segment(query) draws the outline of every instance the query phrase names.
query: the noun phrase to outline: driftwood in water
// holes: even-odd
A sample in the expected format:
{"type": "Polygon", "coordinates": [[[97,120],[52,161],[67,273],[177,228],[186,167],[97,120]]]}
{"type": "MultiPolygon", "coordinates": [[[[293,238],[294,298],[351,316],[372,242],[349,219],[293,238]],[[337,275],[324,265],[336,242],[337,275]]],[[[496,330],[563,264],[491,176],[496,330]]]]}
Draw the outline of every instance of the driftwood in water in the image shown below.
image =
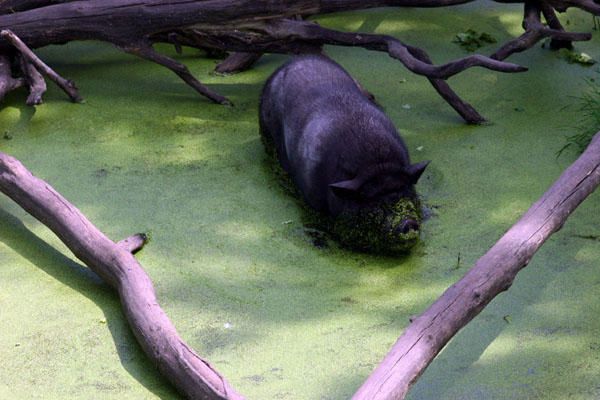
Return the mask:
{"type": "Polygon", "coordinates": [[[474,318],[497,295],[510,287],[519,271],[527,265],[537,250],[552,234],[560,229],[573,210],[600,185],[600,133],[597,133],[585,152],[560,177],[552,186],[500,240],[488,251],[462,279],[452,286],[422,314],[414,319],[382,362],[352,398],[354,400],[396,400],[403,399],[412,385],[451,338],[474,318]]]}
{"type": "Polygon", "coordinates": [[[183,394],[189,399],[232,400],[239,400],[243,399],[209,363],[198,356],[179,336],[176,330],[158,303],[151,280],[132,254],[144,245],[146,238],[139,234],[116,243],[110,240],[91,223],[81,212],[44,181],[34,176],[17,160],[0,151],[0,191],[12,199],[26,211],[50,228],[67,246],[75,255],[118,292],[125,315],[134,334],[144,351],[161,373],[183,394]]]}
{"type": "MultiPolygon", "coordinates": [[[[349,33],[324,28],[303,18],[320,14],[377,7],[442,7],[468,3],[475,0],[306,0],[296,1],[246,0],[242,1],[214,0],[0,0],[0,27],[13,33],[26,47],[33,48],[79,40],[98,40],[112,43],[124,51],[161,65],[173,71],[191,87],[214,102],[228,104],[228,100],[197,80],[183,64],[154,50],[153,44],[159,42],[172,43],[178,50],[183,46],[234,53],[217,68],[221,72],[232,72],[248,68],[264,53],[296,53],[319,52],[324,44],[362,47],[367,49],[386,52],[411,71],[428,78],[438,93],[469,123],[481,123],[485,119],[471,106],[456,95],[445,80],[466,69],[477,66],[504,72],[520,72],[526,68],[502,61],[511,54],[528,49],[544,37],[552,38],[553,47],[568,47],[572,41],[589,39],[591,34],[565,32],[554,11],[562,12],[569,7],[576,7],[600,16],[600,6],[591,0],[525,0],[524,34],[506,44],[490,57],[475,54],[440,65],[434,65],[425,51],[390,36],[366,33],[349,33]],[[549,26],[542,25],[542,15],[549,26]]],[[[31,64],[31,57],[22,57],[23,48],[14,48],[15,40],[6,35],[0,42],[0,67],[7,58],[13,67],[0,69],[0,99],[8,92],[26,84],[31,88],[30,104],[38,104],[45,87],[39,84],[38,64],[31,64]]],[[[503,3],[522,3],[514,0],[497,0],[503,3]]]]}

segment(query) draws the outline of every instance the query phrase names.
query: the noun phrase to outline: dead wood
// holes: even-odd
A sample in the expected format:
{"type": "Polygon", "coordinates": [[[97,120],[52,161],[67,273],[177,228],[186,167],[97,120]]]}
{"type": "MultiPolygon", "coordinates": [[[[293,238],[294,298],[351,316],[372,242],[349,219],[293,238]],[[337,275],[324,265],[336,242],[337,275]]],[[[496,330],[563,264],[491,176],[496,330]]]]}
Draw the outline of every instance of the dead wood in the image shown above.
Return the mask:
{"type": "Polygon", "coordinates": [[[551,42],[551,46],[556,49],[564,47],[571,47],[571,41],[585,41],[591,39],[591,34],[587,33],[579,33],[565,32],[552,7],[547,4],[537,1],[529,0],[525,1],[523,25],[526,32],[519,37],[506,43],[491,56],[493,59],[503,60],[512,54],[524,51],[532,47],[541,40],[547,38],[552,38],[551,42]],[[545,26],[541,20],[541,16],[542,10],[544,16],[550,27],[545,26]]]}
{"type": "Polygon", "coordinates": [[[21,87],[25,84],[25,80],[22,78],[17,78],[13,77],[11,65],[11,57],[7,55],[0,54],[0,100],[2,100],[6,94],[13,90],[21,87]]]}
{"type": "Polygon", "coordinates": [[[251,67],[261,58],[263,54],[261,53],[233,52],[235,53],[230,54],[226,59],[219,63],[215,69],[215,72],[223,74],[231,74],[244,71],[251,67]]]}
{"type": "Polygon", "coordinates": [[[152,282],[132,253],[140,249],[146,241],[144,235],[135,235],[117,243],[110,240],[101,232],[76,208],[44,181],[34,176],[17,160],[0,152],[0,191],[12,199],[26,211],[43,223],[57,235],[78,258],[118,292],[125,315],[135,336],[144,351],[162,374],[188,399],[229,400],[239,400],[243,399],[209,363],[198,356],[179,336],[171,322],[158,304],[152,282]]]}
{"type": "Polygon", "coordinates": [[[459,281],[446,290],[424,313],[414,319],[382,362],[356,393],[352,400],[396,400],[403,399],[412,385],[451,338],[477,315],[496,296],[510,287],[519,271],[527,265],[537,250],[552,234],[560,229],[574,209],[600,185],[600,131],[595,136],[585,152],[568,168],[550,188],[492,248],[476,262],[473,268],[459,281]]]}
{"type": "MultiPolygon", "coordinates": [[[[484,118],[471,106],[456,95],[444,80],[466,69],[477,66],[504,72],[520,72],[526,68],[481,55],[472,55],[440,65],[434,65],[424,51],[385,35],[348,33],[323,28],[312,22],[299,20],[299,17],[342,11],[386,6],[405,7],[441,7],[467,3],[474,0],[372,0],[368,1],[348,0],[312,0],[275,2],[266,0],[225,1],[143,0],[25,0],[21,2],[13,0],[0,1],[0,26],[13,32],[24,44],[33,49],[51,44],[59,44],[77,40],[99,40],[112,43],[126,51],[169,68],[194,89],[214,102],[226,104],[228,100],[202,84],[180,63],[153,50],[152,44],[158,42],[172,43],[180,50],[182,46],[241,53],[231,57],[217,68],[224,73],[248,68],[262,53],[271,52],[294,54],[319,51],[323,44],[363,47],[370,50],[385,51],[411,71],[428,78],[439,93],[469,123],[480,123],[484,118]]],[[[6,41],[0,41],[0,53],[11,49],[6,41]]]]}
{"type": "Polygon", "coordinates": [[[23,59],[25,64],[20,64],[25,67],[23,72],[30,83],[31,91],[31,95],[27,103],[33,102],[33,104],[37,104],[41,103],[41,96],[46,89],[45,84],[43,85],[39,82],[40,78],[38,71],[46,76],[60,87],[69,97],[74,102],[79,102],[82,100],[73,82],[62,77],[53,70],[37,57],[15,34],[9,30],[1,30],[0,36],[10,42],[18,51],[23,59]]]}

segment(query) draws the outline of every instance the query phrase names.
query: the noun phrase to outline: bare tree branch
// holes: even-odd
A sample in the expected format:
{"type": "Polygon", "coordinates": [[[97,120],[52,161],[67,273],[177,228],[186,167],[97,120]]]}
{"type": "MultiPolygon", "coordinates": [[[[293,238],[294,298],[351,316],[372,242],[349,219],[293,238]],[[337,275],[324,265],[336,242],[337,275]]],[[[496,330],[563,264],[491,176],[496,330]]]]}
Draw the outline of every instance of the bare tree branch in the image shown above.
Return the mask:
{"type": "Polygon", "coordinates": [[[540,14],[541,11],[537,1],[526,1],[524,7],[524,19],[523,24],[526,31],[519,37],[506,43],[491,56],[491,58],[502,60],[515,53],[524,51],[530,48],[544,38],[550,37],[555,41],[565,42],[578,41],[586,41],[591,39],[591,34],[587,33],[577,33],[565,32],[559,22],[551,8],[545,7],[545,14],[550,21],[547,22],[555,28],[548,28],[542,24],[540,14]]]}
{"type": "Polygon", "coordinates": [[[11,66],[11,62],[9,56],[0,54],[0,100],[4,99],[5,95],[11,91],[16,89],[22,87],[25,83],[24,79],[20,78],[14,78],[12,75],[11,66]]]}
{"type": "MultiPolygon", "coordinates": [[[[10,42],[21,54],[25,59],[42,73],[58,85],[70,98],[74,102],[81,102],[82,100],[75,85],[72,81],[63,78],[50,68],[25,45],[14,33],[9,30],[0,30],[0,36],[10,42]]],[[[33,81],[38,77],[32,77],[33,81]]]]}
{"type": "Polygon", "coordinates": [[[427,310],[413,320],[382,362],[351,399],[356,400],[399,400],[405,397],[409,389],[450,339],[476,316],[497,295],[511,286],[518,272],[527,265],[540,246],[555,232],[561,228],[574,209],[600,185],[600,131],[595,136],[588,148],[559,178],[550,188],[492,248],[476,262],[473,268],[459,281],[446,290],[427,310]]]}
{"type": "Polygon", "coordinates": [[[211,90],[195,78],[190,72],[186,66],[167,56],[157,53],[150,44],[141,42],[136,45],[127,45],[120,47],[126,52],[156,63],[169,69],[175,73],[190,86],[202,95],[219,104],[229,105],[232,103],[226,98],[211,90]]]}
{"type": "Polygon", "coordinates": [[[158,304],[152,282],[132,253],[142,245],[144,240],[143,236],[135,236],[123,242],[115,243],[109,239],[92,224],[81,212],[44,181],[34,176],[17,160],[0,151],[0,191],[9,197],[25,210],[53,231],[75,255],[119,293],[125,315],[136,338],[147,355],[163,375],[169,379],[177,389],[189,399],[226,400],[240,400],[244,398],[236,393],[227,382],[209,363],[198,356],[180,337],[171,322],[158,304]]]}
{"type": "MultiPolygon", "coordinates": [[[[361,47],[372,50],[386,52],[414,73],[427,77],[438,93],[469,123],[479,123],[485,120],[472,106],[457,95],[444,80],[473,67],[481,67],[500,72],[522,72],[527,68],[502,61],[512,54],[526,50],[544,38],[551,38],[552,48],[569,47],[572,41],[589,40],[591,34],[566,32],[555,14],[574,6],[600,16],[600,5],[591,0],[495,0],[500,3],[524,3],[524,34],[508,42],[490,57],[476,54],[435,66],[425,51],[386,35],[341,32],[297,19],[321,14],[378,7],[443,7],[469,3],[475,0],[286,0],[275,2],[268,0],[217,1],[192,0],[0,0],[0,26],[13,32],[27,47],[32,48],[78,40],[98,40],[112,43],[124,50],[170,69],[199,93],[220,104],[228,104],[228,100],[201,83],[184,65],[166,56],[157,53],[152,47],[153,42],[173,43],[179,53],[184,45],[212,51],[234,53],[217,67],[217,71],[230,73],[248,68],[265,52],[293,54],[319,52],[324,44],[361,47]],[[542,12],[549,26],[541,22],[542,12]]],[[[8,40],[0,40],[0,54],[12,50],[8,40]]],[[[20,82],[5,80],[4,89],[9,90],[20,82]]],[[[30,103],[38,102],[41,97],[32,95],[30,103]]],[[[27,70],[15,76],[30,76],[27,70]]],[[[40,72],[45,72],[39,65],[31,61],[40,72]]]]}

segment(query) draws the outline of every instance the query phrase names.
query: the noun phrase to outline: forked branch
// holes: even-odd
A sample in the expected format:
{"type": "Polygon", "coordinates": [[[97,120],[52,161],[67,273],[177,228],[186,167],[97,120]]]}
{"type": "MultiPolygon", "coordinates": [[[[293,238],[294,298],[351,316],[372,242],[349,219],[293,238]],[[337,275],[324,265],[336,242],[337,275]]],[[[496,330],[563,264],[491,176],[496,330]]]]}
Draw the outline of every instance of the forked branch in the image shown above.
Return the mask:
{"type": "MultiPolygon", "coordinates": [[[[5,30],[0,31],[0,37],[7,40],[16,48],[27,63],[26,65],[31,65],[58,85],[69,97],[74,102],[79,102],[82,100],[76,87],[73,82],[62,77],[48,66],[28,48],[26,44],[21,41],[19,37],[9,30],[5,29],[5,30]]],[[[39,79],[38,74],[26,69],[25,74],[31,78],[33,83],[39,79]]],[[[36,102],[38,94],[41,102],[41,93],[39,93],[40,89],[36,89],[36,102]]]]}

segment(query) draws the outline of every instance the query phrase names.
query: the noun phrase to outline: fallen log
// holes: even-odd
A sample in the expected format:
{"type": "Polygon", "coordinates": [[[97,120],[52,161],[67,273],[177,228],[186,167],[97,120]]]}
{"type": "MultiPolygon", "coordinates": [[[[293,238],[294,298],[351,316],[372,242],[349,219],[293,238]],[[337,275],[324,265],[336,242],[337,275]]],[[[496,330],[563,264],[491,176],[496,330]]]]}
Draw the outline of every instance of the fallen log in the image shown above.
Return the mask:
{"type": "Polygon", "coordinates": [[[573,210],[600,185],[600,131],[595,136],[585,152],[570,166],[550,188],[492,248],[476,262],[473,268],[460,280],[449,288],[424,312],[414,319],[381,363],[353,396],[352,400],[397,400],[405,398],[410,388],[451,338],[466,325],[496,296],[510,287],[519,271],[526,266],[540,246],[555,232],[561,228],[573,210]]]}
{"type": "MultiPolygon", "coordinates": [[[[434,65],[425,51],[386,35],[341,32],[325,28],[304,19],[311,16],[335,12],[381,7],[442,7],[468,3],[475,0],[321,0],[283,1],[261,0],[227,1],[218,0],[22,0],[0,0],[0,28],[10,31],[28,47],[33,49],[49,45],[79,40],[98,40],[108,42],[127,52],[169,68],[199,93],[217,103],[228,104],[228,100],[197,80],[182,63],[154,51],[153,44],[159,42],[172,43],[179,51],[182,45],[211,50],[234,52],[233,56],[216,68],[222,72],[233,72],[248,68],[264,53],[282,53],[293,54],[319,51],[324,44],[362,47],[367,49],[386,52],[414,73],[427,77],[440,95],[469,123],[480,123],[485,120],[474,108],[455,94],[444,80],[471,67],[478,66],[502,72],[521,72],[527,68],[502,61],[511,54],[529,48],[545,37],[550,37],[556,46],[568,46],[573,40],[589,40],[591,35],[565,32],[553,11],[563,11],[569,7],[578,7],[595,14],[600,14],[600,7],[590,0],[525,0],[527,32],[522,36],[508,43],[490,57],[477,54],[468,56],[439,65],[434,65]],[[541,24],[540,12],[550,27],[541,24]]],[[[22,86],[15,78],[32,76],[31,68],[26,64],[19,72],[0,70],[0,88],[6,91],[22,86]]],[[[0,54],[13,58],[19,55],[12,45],[15,41],[0,40],[0,54]]],[[[36,100],[28,102],[35,105],[41,100],[39,84],[36,100]]],[[[521,1],[497,0],[501,2],[513,3],[521,1]]]]}
{"type": "Polygon", "coordinates": [[[12,199],[26,211],[48,227],[64,242],[74,255],[118,292],[125,315],[137,340],[146,354],[162,374],[188,399],[221,400],[239,400],[243,399],[213,367],[194,352],[179,336],[175,328],[158,303],[152,282],[132,253],[140,249],[145,243],[146,239],[144,235],[138,234],[117,243],[110,240],[91,223],[81,212],[44,181],[34,176],[16,159],[0,152],[0,191],[12,199]]]}

